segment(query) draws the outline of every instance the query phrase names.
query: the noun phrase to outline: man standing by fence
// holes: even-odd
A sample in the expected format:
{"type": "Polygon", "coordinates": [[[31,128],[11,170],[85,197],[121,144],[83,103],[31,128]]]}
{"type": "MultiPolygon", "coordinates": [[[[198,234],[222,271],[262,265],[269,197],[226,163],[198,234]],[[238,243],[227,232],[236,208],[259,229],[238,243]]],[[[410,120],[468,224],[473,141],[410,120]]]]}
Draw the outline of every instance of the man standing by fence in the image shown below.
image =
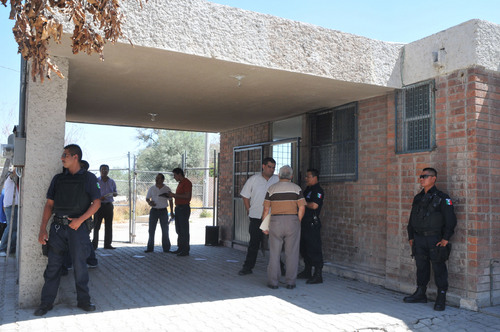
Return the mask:
{"type": "Polygon", "coordinates": [[[108,177],[109,169],[108,165],[102,164],[99,169],[101,175],[98,179],[101,193],[101,207],[94,216],[95,222],[93,241],[92,241],[94,250],[98,248],[99,232],[102,221],[104,218],[105,226],[104,249],[116,249],[111,245],[112,241],[112,230],[113,212],[114,208],[113,203],[114,199],[112,198],[118,196],[115,181],[108,177]]]}
{"type": "Polygon", "coordinates": [[[190,207],[190,202],[192,195],[192,183],[184,175],[184,171],[180,168],[176,168],[172,170],[175,181],[179,182],[175,194],[171,193],[170,197],[175,199],[175,225],[178,236],[178,242],[177,240],[178,249],[171,253],[175,253],[178,256],[189,256],[190,247],[189,243],[190,239],[189,226],[189,219],[191,210],[190,207]]]}
{"type": "Polygon", "coordinates": [[[147,202],[151,207],[149,218],[149,236],[146,253],[153,252],[154,248],[155,232],[158,220],[159,218],[162,231],[162,246],[163,252],[169,252],[171,247],[169,236],[168,213],[167,208],[170,203],[171,212],[173,212],[173,204],[172,199],[168,198],[168,196],[171,192],[170,188],[163,183],[165,178],[162,173],[158,173],[155,180],[156,184],[149,189],[146,198],[147,202]]]}

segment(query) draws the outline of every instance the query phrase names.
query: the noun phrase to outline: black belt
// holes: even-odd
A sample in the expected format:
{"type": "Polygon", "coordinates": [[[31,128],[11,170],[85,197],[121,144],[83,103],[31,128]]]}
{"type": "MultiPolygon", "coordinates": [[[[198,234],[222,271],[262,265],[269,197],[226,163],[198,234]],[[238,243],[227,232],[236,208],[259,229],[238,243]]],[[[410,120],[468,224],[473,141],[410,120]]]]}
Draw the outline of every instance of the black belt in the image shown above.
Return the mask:
{"type": "Polygon", "coordinates": [[[416,234],[423,236],[428,236],[441,235],[441,231],[425,231],[423,232],[415,231],[416,234]]]}
{"type": "MultiPolygon", "coordinates": [[[[67,216],[60,217],[58,216],[54,216],[53,221],[55,224],[64,226],[68,226],[72,221],[73,220],[69,220],[67,216]]],[[[92,220],[92,218],[88,218],[85,222],[89,220],[92,220]]],[[[79,217],[75,217],[71,219],[76,219],[79,217]]]]}
{"type": "Polygon", "coordinates": [[[112,204],[112,202],[101,202],[101,205],[106,204],[112,204]]]}

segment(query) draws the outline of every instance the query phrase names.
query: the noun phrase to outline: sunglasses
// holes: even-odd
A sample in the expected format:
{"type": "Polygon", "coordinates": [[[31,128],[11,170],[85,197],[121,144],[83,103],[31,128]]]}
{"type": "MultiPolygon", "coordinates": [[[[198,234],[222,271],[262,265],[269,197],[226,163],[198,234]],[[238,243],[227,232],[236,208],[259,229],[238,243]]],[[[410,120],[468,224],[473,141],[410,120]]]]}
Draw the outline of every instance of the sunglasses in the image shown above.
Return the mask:
{"type": "Polygon", "coordinates": [[[61,158],[65,158],[69,156],[73,156],[76,154],[66,153],[62,153],[61,158]]]}
{"type": "Polygon", "coordinates": [[[424,174],[422,175],[420,175],[419,178],[421,179],[425,179],[429,177],[431,177],[434,175],[424,174]]]}

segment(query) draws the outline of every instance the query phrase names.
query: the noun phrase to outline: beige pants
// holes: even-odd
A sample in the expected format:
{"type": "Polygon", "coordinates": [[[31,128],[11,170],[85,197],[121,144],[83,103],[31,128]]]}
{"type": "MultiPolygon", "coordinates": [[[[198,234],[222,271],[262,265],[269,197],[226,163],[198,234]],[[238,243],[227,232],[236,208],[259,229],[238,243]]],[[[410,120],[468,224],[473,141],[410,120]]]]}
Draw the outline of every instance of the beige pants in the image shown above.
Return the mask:
{"type": "Polygon", "coordinates": [[[285,278],[288,285],[295,285],[299,260],[300,234],[300,222],[297,215],[279,215],[275,216],[272,216],[269,228],[269,247],[270,251],[269,262],[267,271],[268,277],[268,285],[277,286],[278,284],[281,273],[280,266],[280,255],[284,242],[285,256],[286,274],[285,278]]]}

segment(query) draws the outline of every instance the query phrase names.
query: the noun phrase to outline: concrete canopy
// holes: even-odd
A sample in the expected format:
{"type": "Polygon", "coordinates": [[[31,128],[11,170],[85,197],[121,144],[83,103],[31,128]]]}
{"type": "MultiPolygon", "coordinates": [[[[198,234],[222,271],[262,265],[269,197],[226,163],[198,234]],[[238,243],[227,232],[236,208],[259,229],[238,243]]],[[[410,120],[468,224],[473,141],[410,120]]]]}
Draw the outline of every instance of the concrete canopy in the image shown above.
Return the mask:
{"type": "Polygon", "coordinates": [[[124,11],[129,23],[124,24],[124,33],[134,43],[134,48],[127,42],[105,46],[105,62],[99,61],[97,56],[73,55],[67,38],[66,42],[52,47],[51,55],[69,58],[67,109],[67,121],[151,128],[219,132],[263,122],[286,118],[317,109],[332,107],[382,94],[397,85],[398,72],[394,72],[398,59],[400,45],[381,42],[266,15],[254,13],[198,0],[184,1],[148,2],[141,11],[133,1],[124,3],[124,11]]]}

